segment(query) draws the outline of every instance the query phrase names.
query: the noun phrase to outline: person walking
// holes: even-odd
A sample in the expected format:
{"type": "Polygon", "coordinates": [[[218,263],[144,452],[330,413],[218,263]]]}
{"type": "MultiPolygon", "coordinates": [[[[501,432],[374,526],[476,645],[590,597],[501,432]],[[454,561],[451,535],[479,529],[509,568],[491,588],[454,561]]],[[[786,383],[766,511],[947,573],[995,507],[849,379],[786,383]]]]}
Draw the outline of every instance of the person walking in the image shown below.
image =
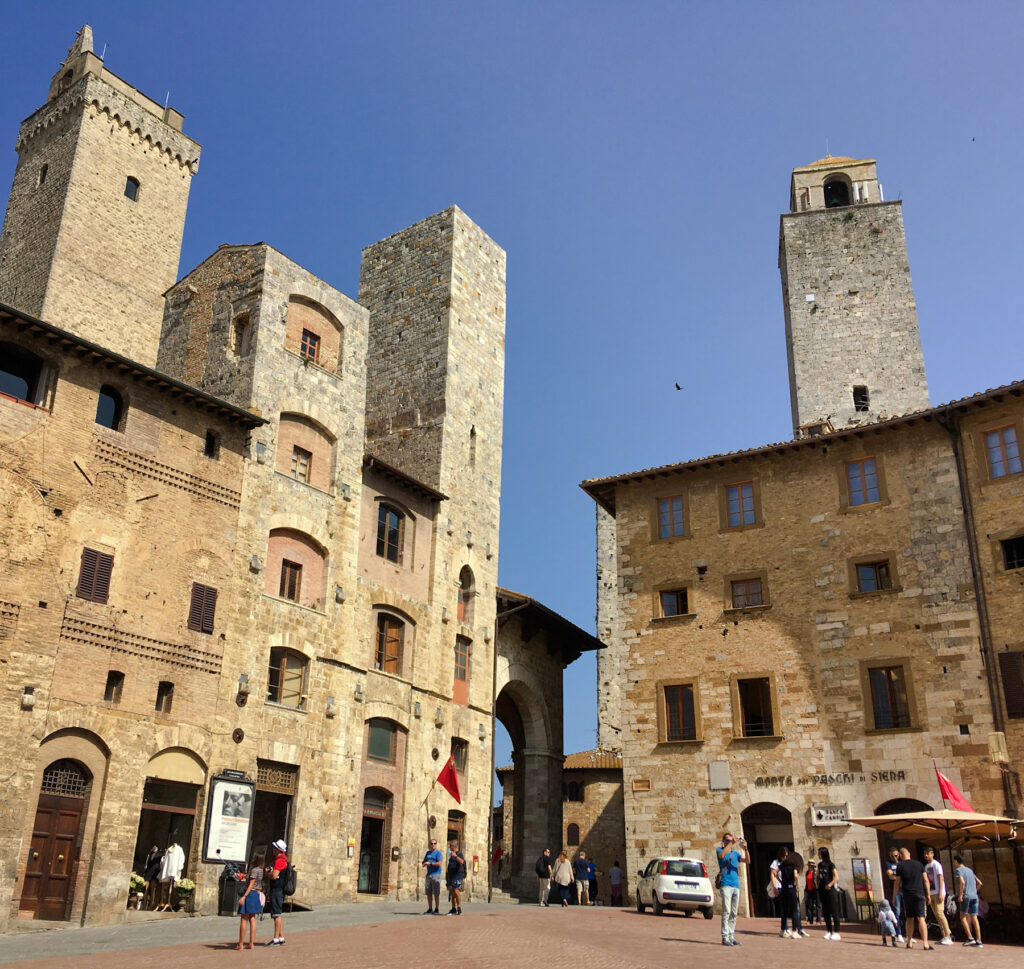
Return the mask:
{"type": "Polygon", "coordinates": [[[611,905],[614,907],[621,907],[623,903],[624,872],[619,865],[619,861],[615,860],[612,867],[609,870],[609,877],[611,892],[611,905]]]}
{"type": "Polygon", "coordinates": [[[817,878],[826,931],[823,937],[825,940],[840,941],[838,909],[838,871],[831,859],[828,849],[821,846],[818,850],[819,860],[817,866],[817,878]]]}
{"type": "Polygon", "coordinates": [[[548,907],[552,873],[552,861],[549,848],[545,848],[535,864],[535,869],[538,880],[538,904],[544,907],[548,907]]]}
{"type": "Polygon", "coordinates": [[[234,948],[241,951],[243,948],[254,949],[254,945],[256,930],[256,915],[262,913],[264,905],[262,896],[263,874],[263,867],[254,860],[250,865],[248,874],[240,873],[239,877],[244,883],[243,891],[239,898],[238,908],[240,916],[239,942],[234,948]],[[247,946],[243,945],[247,925],[249,938],[247,946]]]}
{"type": "Polygon", "coordinates": [[[588,904],[597,905],[598,887],[598,870],[595,862],[591,858],[588,862],[588,893],[587,891],[588,904]]]}
{"type": "Polygon", "coordinates": [[[900,849],[900,860],[897,866],[896,875],[897,891],[902,892],[906,921],[906,948],[913,948],[915,925],[922,940],[923,947],[926,951],[932,948],[929,942],[925,915],[927,891],[924,865],[911,857],[910,851],[905,847],[900,849]]]}
{"type": "Polygon", "coordinates": [[[971,868],[967,867],[961,855],[955,855],[954,860],[954,877],[961,920],[967,940],[962,945],[982,947],[980,925],[978,917],[979,903],[978,889],[982,886],[982,881],[971,868]]]}
{"type": "Polygon", "coordinates": [[[879,926],[883,947],[884,947],[891,941],[892,948],[896,946],[897,928],[897,921],[893,910],[889,901],[883,898],[879,904],[877,919],[879,926]]]}
{"type": "Polygon", "coordinates": [[[951,931],[944,911],[947,892],[945,882],[943,865],[936,859],[934,848],[927,846],[924,851],[927,898],[929,906],[942,934],[940,945],[952,945],[951,931]]]}
{"type": "Polygon", "coordinates": [[[420,865],[426,869],[425,880],[425,892],[428,903],[428,910],[423,914],[440,915],[439,904],[441,877],[441,871],[443,860],[442,852],[438,848],[436,839],[430,838],[429,847],[420,865]]]}
{"type": "Polygon", "coordinates": [[[719,866],[719,885],[722,905],[721,928],[722,945],[735,946],[741,945],[735,938],[735,927],[737,915],[740,886],[739,877],[739,864],[749,864],[749,856],[745,839],[735,839],[730,833],[724,833],[721,846],[716,850],[719,866]]]}
{"type": "Polygon", "coordinates": [[[573,863],[573,870],[577,903],[579,906],[590,905],[588,896],[589,888],[589,866],[586,859],[586,853],[581,849],[573,863]]]}
{"type": "Polygon", "coordinates": [[[813,846],[808,855],[809,861],[806,866],[804,899],[806,920],[809,925],[821,920],[821,905],[816,880],[816,866],[814,862],[815,853],[813,846]]]}
{"type": "Polygon", "coordinates": [[[799,854],[790,851],[784,845],[779,852],[779,867],[777,871],[779,899],[781,915],[780,937],[797,939],[808,937],[809,933],[803,930],[801,922],[799,890],[800,878],[803,867],[803,861],[799,854]]]}
{"type": "Polygon", "coordinates": [[[887,860],[885,864],[885,873],[890,885],[890,890],[892,895],[891,904],[897,924],[896,942],[902,945],[905,941],[903,926],[903,897],[896,889],[896,871],[899,861],[899,848],[894,846],[889,851],[887,860]]]}
{"type": "Polygon", "coordinates": [[[446,884],[449,891],[450,907],[449,915],[461,915],[461,893],[466,871],[466,865],[464,855],[459,849],[459,841],[454,841],[449,843],[449,857],[446,870],[446,884]]]}
{"type": "Polygon", "coordinates": [[[568,907],[569,892],[570,886],[573,881],[573,870],[572,865],[569,861],[566,851],[562,850],[554,867],[553,872],[553,878],[559,889],[562,907],[568,907]]]}
{"type": "Polygon", "coordinates": [[[287,845],[283,839],[279,839],[270,846],[277,852],[269,872],[270,880],[269,890],[267,894],[267,906],[266,911],[272,916],[274,925],[274,936],[269,945],[277,946],[286,944],[283,933],[284,877],[289,864],[288,857],[286,853],[287,845]]]}

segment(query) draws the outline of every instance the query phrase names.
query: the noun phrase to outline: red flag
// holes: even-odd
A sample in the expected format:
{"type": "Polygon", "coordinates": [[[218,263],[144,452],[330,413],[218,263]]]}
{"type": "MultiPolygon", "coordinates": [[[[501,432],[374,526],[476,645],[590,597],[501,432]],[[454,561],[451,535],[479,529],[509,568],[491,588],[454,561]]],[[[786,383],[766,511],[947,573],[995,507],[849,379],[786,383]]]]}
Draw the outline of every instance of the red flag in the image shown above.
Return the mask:
{"type": "Polygon", "coordinates": [[[446,789],[459,804],[461,803],[457,774],[454,761],[454,756],[452,753],[435,781],[446,789]]]}
{"type": "Polygon", "coordinates": [[[959,789],[935,767],[941,796],[944,800],[948,801],[951,807],[957,810],[969,812],[974,812],[973,808],[959,789]]]}

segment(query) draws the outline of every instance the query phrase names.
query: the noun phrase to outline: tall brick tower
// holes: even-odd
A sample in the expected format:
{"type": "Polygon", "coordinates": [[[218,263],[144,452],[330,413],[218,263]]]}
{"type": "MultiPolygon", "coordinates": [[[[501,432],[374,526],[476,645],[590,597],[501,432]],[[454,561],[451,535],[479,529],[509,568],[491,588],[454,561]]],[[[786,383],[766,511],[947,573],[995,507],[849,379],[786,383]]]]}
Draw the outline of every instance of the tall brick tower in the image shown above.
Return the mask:
{"type": "Polygon", "coordinates": [[[182,133],[183,115],[152,100],[106,69],[92,49],[92,31],[84,26],[50,84],[47,102],[21,124],[17,144],[19,157],[0,240],[0,300],[150,366],[155,362],[163,310],[163,294],[176,280],[190,181],[197,168],[200,146],[182,133]]]}
{"type": "Polygon", "coordinates": [[[865,423],[930,406],[902,219],[901,201],[883,202],[874,160],[829,156],[792,172],[791,211],[781,216],[779,260],[783,289],[794,435],[799,436],[865,423]]]}

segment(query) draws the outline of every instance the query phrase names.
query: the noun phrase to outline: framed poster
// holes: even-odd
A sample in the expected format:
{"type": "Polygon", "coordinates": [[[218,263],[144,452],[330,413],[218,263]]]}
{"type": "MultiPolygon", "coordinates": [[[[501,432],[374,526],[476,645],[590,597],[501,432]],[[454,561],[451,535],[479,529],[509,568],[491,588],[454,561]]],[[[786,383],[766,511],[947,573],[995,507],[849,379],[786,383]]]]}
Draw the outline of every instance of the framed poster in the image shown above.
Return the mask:
{"type": "Polygon", "coordinates": [[[245,866],[248,862],[248,852],[255,787],[254,782],[241,778],[226,776],[211,777],[203,851],[203,862],[233,862],[245,866]]]}
{"type": "Polygon", "coordinates": [[[855,901],[857,906],[874,904],[872,885],[870,863],[867,859],[856,858],[852,860],[853,882],[855,901]]]}

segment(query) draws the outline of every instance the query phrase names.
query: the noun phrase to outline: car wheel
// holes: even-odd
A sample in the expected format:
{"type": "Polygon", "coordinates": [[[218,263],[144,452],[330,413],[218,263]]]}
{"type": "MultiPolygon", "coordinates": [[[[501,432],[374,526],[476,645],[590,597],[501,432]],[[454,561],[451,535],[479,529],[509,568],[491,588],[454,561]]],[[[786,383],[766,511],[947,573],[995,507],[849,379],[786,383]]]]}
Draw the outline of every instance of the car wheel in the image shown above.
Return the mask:
{"type": "Polygon", "coordinates": [[[685,917],[690,918],[693,914],[693,910],[689,909],[685,909],[684,912],[685,917]]]}
{"type": "Polygon", "coordinates": [[[645,907],[641,900],[640,896],[639,891],[637,891],[636,900],[636,909],[639,914],[643,914],[645,910],[645,907]]]}
{"type": "Polygon", "coordinates": [[[703,909],[703,915],[706,920],[711,920],[714,916],[714,911],[712,907],[707,907],[703,909]]]}
{"type": "Polygon", "coordinates": [[[657,916],[662,916],[664,913],[664,907],[658,899],[656,893],[652,893],[652,907],[653,913],[657,916]]]}

